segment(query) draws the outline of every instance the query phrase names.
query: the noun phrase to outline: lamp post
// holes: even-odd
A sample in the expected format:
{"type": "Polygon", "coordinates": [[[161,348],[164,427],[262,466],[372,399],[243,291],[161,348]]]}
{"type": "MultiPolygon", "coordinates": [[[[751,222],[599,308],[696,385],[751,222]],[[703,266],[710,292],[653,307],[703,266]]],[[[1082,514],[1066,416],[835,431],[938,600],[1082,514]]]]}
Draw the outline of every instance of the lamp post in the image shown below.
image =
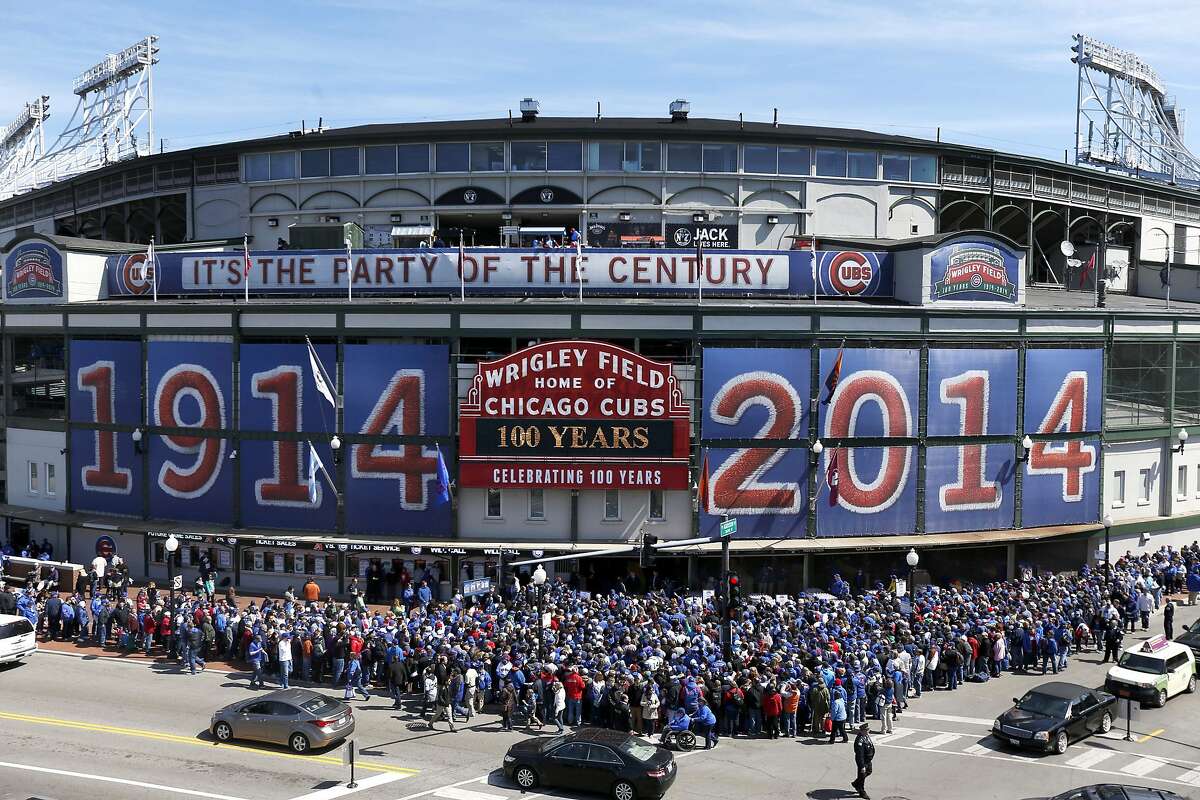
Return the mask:
{"type": "Polygon", "coordinates": [[[1188,430],[1186,428],[1182,428],[1178,431],[1177,436],[1178,446],[1172,450],[1172,452],[1183,453],[1185,445],[1188,440],[1189,436],[1188,430]]]}
{"type": "Polygon", "coordinates": [[[544,661],[544,608],[545,586],[548,576],[542,565],[538,564],[531,577],[537,594],[538,630],[538,662],[544,661]]]}
{"type": "Polygon", "coordinates": [[[1105,514],[1102,520],[1105,536],[1104,542],[1105,558],[1105,575],[1106,581],[1110,576],[1111,569],[1110,552],[1110,531],[1114,521],[1110,515],[1105,514]]]}
{"type": "Polygon", "coordinates": [[[164,546],[167,556],[168,577],[169,589],[169,607],[173,625],[175,606],[175,593],[174,566],[175,556],[180,544],[179,540],[172,534],[168,536],[164,546]]]}
{"type": "Polygon", "coordinates": [[[911,547],[909,551],[906,555],[905,559],[910,569],[908,589],[910,598],[910,615],[915,612],[915,570],[919,562],[919,554],[911,547]]]}
{"type": "Polygon", "coordinates": [[[335,434],[330,441],[330,448],[331,448],[335,464],[340,464],[340,453],[342,442],[340,438],[335,434]]]}

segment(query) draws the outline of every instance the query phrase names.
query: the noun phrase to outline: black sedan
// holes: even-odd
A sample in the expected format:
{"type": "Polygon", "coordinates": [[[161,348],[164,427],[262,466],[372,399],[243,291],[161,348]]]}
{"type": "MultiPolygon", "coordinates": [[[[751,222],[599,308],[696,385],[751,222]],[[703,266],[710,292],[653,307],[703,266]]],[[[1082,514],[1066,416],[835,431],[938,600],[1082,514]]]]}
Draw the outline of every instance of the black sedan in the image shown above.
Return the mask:
{"type": "Polygon", "coordinates": [[[524,791],[540,786],[608,793],[616,800],[648,800],[662,797],[675,780],[677,769],[672,753],[663,748],[649,744],[626,733],[605,729],[588,729],[547,739],[527,739],[513,745],[504,757],[503,766],[506,777],[512,780],[524,791]]]}
{"type": "Polygon", "coordinates": [[[1179,795],[1167,790],[1111,784],[1098,784],[1073,789],[1055,796],[1048,800],[1186,800],[1179,795]]]}
{"type": "Polygon", "coordinates": [[[1193,651],[1198,663],[1200,663],[1200,624],[1195,624],[1191,625],[1184,625],[1184,632],[1175,638],[1175,641],[1188,647],[1193,651]]]}
{"type": "Polygon", "coordinates": [[[1064,753],[1071,741],[1084,738],[1094,733],[1107,733],[1112,727],[1116,697],[1108,693],[1065,682],[1049,682],[1030,690],[1019,700],[1014,698],[1014,706],[996,719],[993,725],[993,737],[1015,746],[1064,753]]]}

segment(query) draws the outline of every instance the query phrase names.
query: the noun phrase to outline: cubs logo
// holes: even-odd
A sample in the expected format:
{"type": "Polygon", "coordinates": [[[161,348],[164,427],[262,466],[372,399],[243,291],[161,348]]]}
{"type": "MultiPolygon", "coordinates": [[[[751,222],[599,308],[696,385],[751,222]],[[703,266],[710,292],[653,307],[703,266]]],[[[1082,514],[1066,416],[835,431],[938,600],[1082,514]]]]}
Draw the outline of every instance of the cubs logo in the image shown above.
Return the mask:
{"type": "Polygon", "coordinates": [[[833,254],[827,263],[826,274],[831,294],[850,296],[867,294],[879,271],[868,255],[855,251],[844,251],[833,254]]]}
{"type": "Polygon", "coordinates": [[[118,289],[124,294],[138,296],[150,293],[153,287],[151,281],[156,277],[153,263],[147,267],[145,251],[126,256],[120,265],[118,275],[118,289]]]}

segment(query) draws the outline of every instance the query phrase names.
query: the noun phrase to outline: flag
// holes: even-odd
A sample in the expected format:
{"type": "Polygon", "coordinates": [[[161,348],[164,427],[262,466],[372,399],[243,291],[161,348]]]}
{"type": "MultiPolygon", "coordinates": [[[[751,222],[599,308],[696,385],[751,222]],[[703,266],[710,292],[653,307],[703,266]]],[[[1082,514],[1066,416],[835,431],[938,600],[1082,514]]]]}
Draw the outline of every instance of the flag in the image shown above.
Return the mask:
{"type": "Polygon", "coordinates": [[[840,478],[840,472],[838,455],[840,451],[836,448],[831,448],[829,452],[828,461],[828,465],[826,471],[826,483],[829,491],[828,502],[830,507],[835,507],[838,503],[839,494],[838,490],[840,478]]]}
{"type": "Polygon", "coordinates": [[[450,483],[450,478],[447,466],[439,446],[438,445],[436,450],[437,458],[437,493],[435,499],[437,504],[442,505],[449,504],[451,500],[450,483]]]}
{"type": "Polygon", "coordinates": [[[324,396],[336,411],[337,404],[332,387],[327,379],[327,375],[310,339],[305,336],[310,362],[310,366],[318,392],[324,396]]]}
{"type": "Polygon", "coordinates": [[[308,498],[310,504],[315,505],[318,503],[320,496],[318,476],[318,472],[325,470],[324,466],[318,455],[314,445],[310,441],[309,446],[308,475],[308,498]]]}
{"type": "Polygon", "coordinates": [[[1088,261],[1084,266],[1080,273],[1079,286],[1082,289],[1085,285],[1088,278],[1095,269],[1096,255],[1094,250],[1088,261]]]}
{"type": "Polygon", "coordinates": [[[702,462],[698,485],[698,503],[700,511],[707,511],[709,502],[709,461],[707,452],[705,452],[702,462]]]}
{"type": "Polygon", "coordinates": [[[252,265],[250,253],[248,246],[248,236],[244,236],[243,249],[243,276],[245,296],[245,300],[248,301],[249,285],[251,269],[252,265]]]}
{"type": "Polygon", "coordinates": [[[151,283],[153,296],[153,301],[157,303],[157,269],[153,238],[151,237],[145,257],[145,261],[143,269],[143,275],[148,277],[151,283]]]}
{"type": "Polygon", "coordinates": [[[823,405],[828,405],[831,401],[832,396],[838,385],[843,362],[844,348],[839,348],[839,352],[833,365],[825,380],[824,384],[827,390],[827,394],[823,401],[823,405]]]}

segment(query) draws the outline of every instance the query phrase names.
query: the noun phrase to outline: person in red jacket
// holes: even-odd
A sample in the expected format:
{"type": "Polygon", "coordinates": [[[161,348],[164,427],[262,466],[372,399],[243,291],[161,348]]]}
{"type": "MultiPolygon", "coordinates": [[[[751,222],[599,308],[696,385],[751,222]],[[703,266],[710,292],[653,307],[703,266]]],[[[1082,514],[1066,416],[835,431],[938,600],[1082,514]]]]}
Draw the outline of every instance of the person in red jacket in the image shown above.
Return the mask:
{"type": "Polygon", "coordinates": [[[576,667],[571,667],[563,680],[566,696],[565,722],[569,726],[577,726],[581,724],[582,699],[585,686],[585,682],[576,667]]]}
{"type": "Polygon", "coordinates": [[[782,698],[776,687],[772,682],[765,690],[762,697],[761,703],[764,720],[764,731],[769,739],[778,739],[780,735],[780,717],[782,713],[782,698]]]}

